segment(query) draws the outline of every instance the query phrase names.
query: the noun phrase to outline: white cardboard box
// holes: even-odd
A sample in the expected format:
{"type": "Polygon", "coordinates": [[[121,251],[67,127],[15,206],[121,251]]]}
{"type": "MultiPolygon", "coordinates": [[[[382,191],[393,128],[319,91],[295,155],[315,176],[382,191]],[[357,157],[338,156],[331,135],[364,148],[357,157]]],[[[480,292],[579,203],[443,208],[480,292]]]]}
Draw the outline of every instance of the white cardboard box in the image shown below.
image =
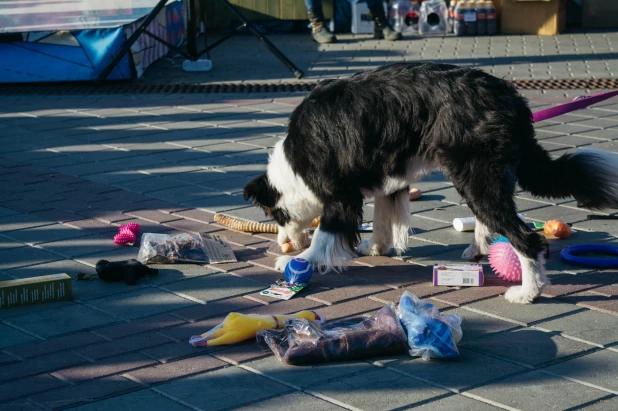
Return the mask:
{"type": "Polygon", "coordinates": [[[435,264],[433,272],[433,282],[434,286],[482,286],[484,282],[483,267],[479,264],[435,264]]]}
{"type": "MultiPolygon", "coordinates": [[[[372,16],[367,5],[366,1],[351,0],[352,15],[351,32],[354,34],[362,34],[373,33],[374,27],[374,21],[372,16]]],[[[384,9],[385,11],[385,15],[388,15],[388,10],[387,3],[383,2],[384,9]]]]}

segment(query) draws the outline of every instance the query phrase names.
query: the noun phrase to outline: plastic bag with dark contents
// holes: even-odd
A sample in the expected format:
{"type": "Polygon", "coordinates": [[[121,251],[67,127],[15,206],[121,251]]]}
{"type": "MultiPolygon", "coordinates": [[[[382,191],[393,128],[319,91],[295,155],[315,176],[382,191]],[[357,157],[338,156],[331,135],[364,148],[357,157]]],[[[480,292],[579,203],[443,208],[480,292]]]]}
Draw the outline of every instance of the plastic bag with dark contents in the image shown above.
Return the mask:
{"type": "Polygon", "coordinates": [[[138,260],[144,264],[196,263],[209,263],[209,258],[202,240],[200,236],[191,234],[184,233],[172,236],[165,234],[145,233],[142,237],[140,248],[138,255],[138,260]]]}
{"type": "Polygon", "coordinates": [[[420,299],[407,290],[401,297],[397,311],[397,315],[407,335],[410,356],[419,356],[426,360],[432,359],[454,359],[459,358],[459,352],[456,344],[462,339],[461,319],[460,315],[441,315],[438,309],[428,301],[420,299]]]}
{"type": "Polygon", "coordinates": [[[381,356],[401,354],[406,352],[407,344],[406,336],[392,306],[388,305],[369,318],[346,324],[339,322],[323,325],[304,319],[293,320],[288,322],[283,330],[263,330],[258,332],[256,337],[259,344],[272,350],[278,359],[284,363],[296,365],[322,363],[349,360],[355,360],[381,356]]]}

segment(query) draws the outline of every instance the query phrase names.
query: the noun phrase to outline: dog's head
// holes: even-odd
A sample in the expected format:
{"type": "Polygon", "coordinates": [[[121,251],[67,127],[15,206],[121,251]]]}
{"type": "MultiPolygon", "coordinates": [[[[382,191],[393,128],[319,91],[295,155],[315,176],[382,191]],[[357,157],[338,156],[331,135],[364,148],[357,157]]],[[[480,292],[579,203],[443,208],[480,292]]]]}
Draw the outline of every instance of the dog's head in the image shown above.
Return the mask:
{"type": "Polygon", "coordinates": [[[267,174],[263,174],[250,181],[244,188],[244,197],[245,201],[252,200],[253,204],[263,209],[266,216],[274,219],[280,226],[284,226],[290,220],[289,215],[286,210],[278,205],[282,196],[282,194],[273,187],[269,182],[267,174]]]}

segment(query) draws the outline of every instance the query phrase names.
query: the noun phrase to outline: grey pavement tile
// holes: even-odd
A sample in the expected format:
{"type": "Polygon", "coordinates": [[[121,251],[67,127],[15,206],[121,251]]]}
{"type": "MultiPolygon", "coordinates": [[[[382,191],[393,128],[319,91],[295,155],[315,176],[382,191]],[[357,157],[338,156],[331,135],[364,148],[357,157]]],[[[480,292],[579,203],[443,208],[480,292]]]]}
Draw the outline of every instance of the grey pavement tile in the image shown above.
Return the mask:
{"type": "Polygon", "coordinates": [[[281,396],[244,406],[240,409],[244,411],[259,410],[263,410],[268,411],[280,409],[298,410],[325,411],[340,411],[345,409],[334,404],[304,393],[298,392],[281,396]]]}
{"type": "Polygon", "coordinates": [[[416,403],[424,402],[436,397],[443,396],[449,392],[387,369],[377,369],[370,372],[364,372],[354,376],[345,376],[321,385],[314,386],[310,390],[358,409],[371,409],[390,410],[412,405],[416,403]]]}
{"type": "Polygon", "coordinates": [[[192,208],[196,208],[201,210],[213,212],[225,212],[227,211],[246,207],[247,203],[241,195],[220,195],[191,201],[182,202],[181,205],[192,208]]]}
{"type": "Polygon", "coordinates": [[[205,303],[230,297],[243,295],[262,290],[265,286],[254,281],[224,273],[214,273],[165,285],[165,289],[187,296],[205,303]]]}
{"type": "Polygon", "coordinates": [[[34,341],[38,341],[36,338],[19,330],[3,324],[0,324],[0,334],[3,338],[0,338],[0,350],[8,347],[20,345],[34,341]]]}
{"type": "Polygon", "coordinates": [[[60,260],[62,257],[34,247],[28,246],[5,249],[0,250],[0,270],[6,270],[14,268],[49,262],[60,260]]]}
{"type": "Polygon", "coordinates": [[[8,232],[27,228],[31,228],[51,224],[52,222],[44,219],[38,218],[35,216],[24,214],[13,214],[0,217],[0,232],[8,232]]]}
{"type": "Polygon", "coordinates": [[[31,244],[38,244],[82,237],[89,234],[86,232],[82,231],[59,224],[49,225],[29,228],[10,232],[6,235],[18,241],[31,244]]]}
{"type": "Polygon", "coordinates": [[[113,317],[88,307],[75,303],[73,304],[59,306],[39,311],[35,311],[25,314],[4,318],[4,322],[29,331],[42,337],[47,338],[89,329],[112,323],[119,321],[113,317]]]}
{"type": "Polygon", "coordinates": [[[180,380],[158,386],[157,390],[172,398],[177,399],[192,406],[213,411],[230,409],[271,397],[287,393],[292,390],[288,387],[256,374],[254,374],[237,367],[229,367],[217,371],[206,373],[180,380]]]}
{"type": "Polygon", "coordinates": [[[202,200],[221,195],[221,192],[215,192],[214,190],[187,184],[179,184],[175,187],[162,190],[153,191],[148,193],[149,196],[179,204],[187,203],[202,200]]]}
{"type": "Polygon", "coordinates": [[[18,211],[14,210],[4,207],[0,207],[0,218],[15,215],[17,215],[22,214],[18,211]]]}
{"type": "Polygon", "coordinates": [[[612,345],[618,342],[618,317],[597,311],[585,310],[586,311],[577,312],[551,321],[538,323],[535,327],[550,331],[556,331],[568,336],[577,338],[591,343],[603,345],[612,345]]]}
{"type": "Polygon", "coordinates": [[[601,350],[596,352],[545,368],[544,371],[578,381],[580,381],[618,393],[618,353],[610,350],[601,350]]]}
{"type": "MultiPolygon", "coordinates": [[[[110,234],[109,237],[93,234],[95,235],[86,235],[81,237],[49,242],[39,245],[43,248],[52,252],[58,253],[68,258],[73,258],[100,252],[104,252],[114,250],[121,247],[113,243],[113,234],[110,234]]],[[[73,230],[79,233],[89,234],[90,233],[77,230],[73,230]]]]}
{"type": "Polygon", "coordinates": [[[580,409],[588,411],[603,411],[607,410],[618,409],[618,397],[614,396],[615,397],[611,397],[597,401],[591,404],[586,405],[585,407],[580,409]]]}
{"type": "Polygon", "coordinates": [[[24,244],[19,242],[17,242],[7,237],[3,236],[0,235],[0,250],[10,249],[13,248],[20,247],[24,246],[24,244]]]}
{"type": "Polygon", "coordinates": [[[608,396],[606,392],[536,371],[531,372],[516,376],[471,390],[472,394],[521,410],[528,410],[535,411],[541,409],[577,409],[584,404],[590,404],[608,396]]]}
{"type": "Polygon", "coordinates": [[[99,252],[80,256],[75,258],[75,260],[92,266],[93,268],[99,260],[104,259],[110,261],[133,259],[136,259],[138,255],[139,249],[137,246],[132,247],[128,246],[116,246],[112,251],[99,252]]]}
{"type": "Polygon", "coordinates": [[[522,329],[510,330],[466,343],[465,347],[484,353],[513,361],[530,366],[539,367],[568,360],[570,358],[594,351],[596,348],[588,344],[562,337],[556,333],[551,333],[528,328],[522,329]]]}
{"type": "Polygon", "coordinates": [[[167,284],[203,276],[216,273],[216,271],[197,264],[159,264],[150,266],[159,270],[157,275],[145,277],[140,280],[140,284],[167,284]]]}
{"type": "Polygon", "coordinates": [[[150,176],[146,174],[142,175],[146,178],[142,178],[135,180],[113,183],[113,185],[120,188],[138,193],[146,193],[154,191],[166,190],[167,189],[179,187],[179,182],[170,178],[155,176],[150,176]]]}
{"type": "Polygon", "coordinates": [[[426,361],[421,358],[405,361],[391,367],[409,375],[447,387],[453,390],[462,391],[510,375],[525,371],[524,367],[501,360],[460,347],[460,358],[452,361],[438,361],[434,360],[426,361]]]}
{"type": "Polygon", "coordinates": [[[145,389],[122,395],[76,407],[71,409],[78,411],[97,411],[118,410],[122,409],[129,410],[144,409],[148,408],[153,409],[162,409],[172,411],[186,411],[188,408],[156,392],[149,389],[145,389]]]}
{"type": "Polygon", "coordinates": [[[486,403],[469,398],[462,395],[452,395],[448,396],[431,399],[431,401],[414,407],[414,410],[449,411],[496,411],[502,409],[486,403]]]}
{"type": "Polygon", "coordinates": [[[366,362],[354,361],[337,362],[328,364],[324,364],[293,366],[283,363],[273,356],[268,358],[245,364],[245,365],[266,375],[283,381],[287,381],[303,389],[309,389],[323,383],[349,375],[364,373],[374,370],[373,366],[366,362]]]}
{"type": "Polygon", "coordinates": [[[97,299],[89,300],[88,304],[95,307],[100,310],[124,319],[130,320],[154,315],[172,311],[187,307],[196,304],[195,302],[178,296],[174,294],[153,288],[141,288],[130,291],[131,287],[127,286],[127,292],[111,296],[97,299]]]}
{"type": "Polygon", "coordinates": [[[561,303],[545,297],[539,297],[535,303],[526,305],[515,305],[506,301],[502,296],[493,298],[469,304],[466,307],[477,311],[515,322],[520,324],[527,325],[553,318],[577,311],[582,311],[582,309],[572,304],[561,303]]]}
{"type": "Polygon", "coordinates": [[[455,308],[457,309],[446,310],[442,310],[442,314],[455,315],[460,315],[462,318],[462,323],[461,325],[463,333],[461,344],[464,344],[470,341],[500,332],[518,327],[518,325],[472,311],[461,308],[455,308]]]}

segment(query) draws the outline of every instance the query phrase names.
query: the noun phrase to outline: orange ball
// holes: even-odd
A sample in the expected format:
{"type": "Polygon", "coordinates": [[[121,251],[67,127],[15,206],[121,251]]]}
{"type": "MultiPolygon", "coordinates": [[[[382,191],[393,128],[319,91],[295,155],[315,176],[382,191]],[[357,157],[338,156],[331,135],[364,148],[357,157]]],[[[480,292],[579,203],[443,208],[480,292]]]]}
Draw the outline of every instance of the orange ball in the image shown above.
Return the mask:
{"type": "Polygon", "coordinates": [[[281,246],[282,252],[288,254],[286,253],[290,253],[294,251],[295,251],[293,246],[292,243],[286,243],[281,246]]]}
{"type": "Polygon", "coordinates": [[[547,221],[544,225],[544,232],[549,235],[562,239],[565,239],[571,236],[571,229],[569,225],[558,219],[554,220],[547,221]]]}
{"type": "Polygon", "coordinates": [[[422,195],[422,193],[419,189],[415,188],[411,188],[413,189],[410,189],[409,194],[410,201],[414,201],[419,199],[422,195]]]}

